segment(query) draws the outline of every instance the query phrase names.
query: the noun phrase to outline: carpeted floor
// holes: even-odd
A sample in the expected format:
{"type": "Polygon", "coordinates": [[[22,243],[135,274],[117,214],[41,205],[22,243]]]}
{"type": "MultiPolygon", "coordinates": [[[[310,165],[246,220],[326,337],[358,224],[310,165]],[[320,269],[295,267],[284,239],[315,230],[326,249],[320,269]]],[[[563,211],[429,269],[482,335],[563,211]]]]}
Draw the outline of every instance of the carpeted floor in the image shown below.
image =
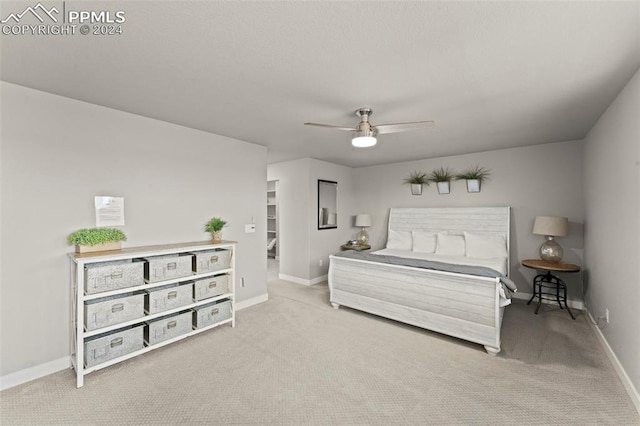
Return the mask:
{"type": "Polygon", "coordinates": [[[532,307],[519,300],[506,309],[502,332],[503,350],[495,359],[477,345],[344,308],[335,311],[329,306],[327,284],[308,287],[277,280],[269,282],[270,301],[238,312],[236,329],[224,326],[86,376],[84,388],[76,389],[73,371],[64,371],[5,391],[0,394],[0,424],[121,425],[231,424],[292,425],[315,424],[440,424],[639,425],[640,418],[583,314],[573,322],[565,312],[544,307],[540,315],[534,315],[532,307]]]}

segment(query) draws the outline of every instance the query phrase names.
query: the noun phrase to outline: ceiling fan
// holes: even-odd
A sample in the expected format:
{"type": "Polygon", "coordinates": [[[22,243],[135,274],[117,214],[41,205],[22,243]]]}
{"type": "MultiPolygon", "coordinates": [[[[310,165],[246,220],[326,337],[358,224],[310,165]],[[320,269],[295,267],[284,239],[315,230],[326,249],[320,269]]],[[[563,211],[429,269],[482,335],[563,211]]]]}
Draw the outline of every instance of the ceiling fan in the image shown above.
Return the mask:
{"type": "Polygon", "coordinates": [[[369,122],[369,117],[373,114],[372,109],[368,108],[360,108],[354,112],[361,120],[355,128],[308,122],[304,123],[306,125],[331,128],[340,130],[353,131],[352,145],[356,147],[367,147],[374,146],[377,142],[376,136],[379,134],[393,133],[434,127],[434,121],[424,121],[397,123],[378,125],[374,125],[369,122]]]}

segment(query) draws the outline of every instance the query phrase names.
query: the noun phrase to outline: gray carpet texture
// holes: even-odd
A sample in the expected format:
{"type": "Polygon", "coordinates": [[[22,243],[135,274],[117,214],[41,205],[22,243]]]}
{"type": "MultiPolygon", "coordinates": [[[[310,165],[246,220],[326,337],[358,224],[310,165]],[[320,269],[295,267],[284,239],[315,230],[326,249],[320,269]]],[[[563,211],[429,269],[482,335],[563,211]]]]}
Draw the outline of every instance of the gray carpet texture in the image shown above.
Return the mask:
{"type": "Polygon", "coordinates": [[[516,299],[505,311],[502,333],[502,352],[496,357],[489,357],[481,346],[346,308],[334,309],[329,305],[327,283],[307,287],[278,280],[269,282],[269,301],[237,312],[236,328],[226,325],[85,376],[85,387],[76,390],[74,371],[67,370],[0,392],[1,425],[406,425],[640,425],[640,417],[583,313],[579,312],[574,322],[565,311],[545,305],[538,316],[533,314],[534,307],[516,299]]]}

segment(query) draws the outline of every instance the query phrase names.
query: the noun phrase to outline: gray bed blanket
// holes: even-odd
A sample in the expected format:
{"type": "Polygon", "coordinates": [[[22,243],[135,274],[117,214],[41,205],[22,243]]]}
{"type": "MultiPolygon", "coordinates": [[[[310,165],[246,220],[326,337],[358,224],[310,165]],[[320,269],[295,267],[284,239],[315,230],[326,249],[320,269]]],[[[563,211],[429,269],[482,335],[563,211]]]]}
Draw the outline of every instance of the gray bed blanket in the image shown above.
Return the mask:
{"type": "Polygon", "coordinates": [[[504,291],[509,298],[509,292],[516,292],[517,288],[514,282],[501,273],[490,268],[478,266],[462,265],[419,259],[414,259],[395,256],[383,255],[374,254],[362,251],[342,251],[333,256],[359,260],[398,265],[427,269],[492,278],[499,278],[501,282],[508,291],[504,291]]]}

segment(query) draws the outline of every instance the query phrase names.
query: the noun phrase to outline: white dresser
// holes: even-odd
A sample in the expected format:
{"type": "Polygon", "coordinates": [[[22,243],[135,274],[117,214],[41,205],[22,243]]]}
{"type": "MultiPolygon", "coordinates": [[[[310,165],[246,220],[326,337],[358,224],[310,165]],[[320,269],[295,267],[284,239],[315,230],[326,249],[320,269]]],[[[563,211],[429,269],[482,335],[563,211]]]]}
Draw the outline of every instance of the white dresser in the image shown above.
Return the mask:
{"type": "Polygon", "coordinates": [[[77,375],[77,387],[83,386],[85,375],[168,344],[225,324],[235,325],[235,242],[223,241],[219,243],[197,242],[130,248],[112,251],[79,254],[71,252],[72,318],[72,363],[77,375]]]}

